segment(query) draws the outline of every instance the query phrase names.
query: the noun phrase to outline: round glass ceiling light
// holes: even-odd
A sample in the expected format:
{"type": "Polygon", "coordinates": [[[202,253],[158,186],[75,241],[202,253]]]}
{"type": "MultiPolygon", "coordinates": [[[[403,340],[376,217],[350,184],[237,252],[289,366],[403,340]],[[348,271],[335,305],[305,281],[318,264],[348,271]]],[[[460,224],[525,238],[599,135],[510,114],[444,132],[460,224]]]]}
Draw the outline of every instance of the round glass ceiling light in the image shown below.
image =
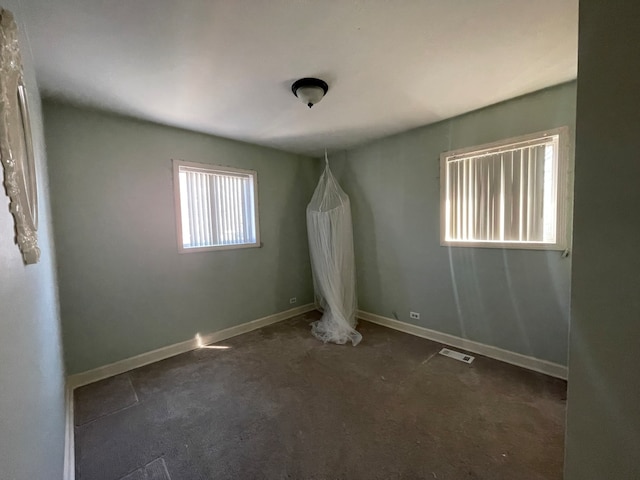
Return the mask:
{"type": "Polygon", "coordinates": [[[293,94],[297,97],[310,108],[321,100],[328,91],[328,84],[322,80],[315,78],[303,78],[294,82],[291,87],[293,94]]]}

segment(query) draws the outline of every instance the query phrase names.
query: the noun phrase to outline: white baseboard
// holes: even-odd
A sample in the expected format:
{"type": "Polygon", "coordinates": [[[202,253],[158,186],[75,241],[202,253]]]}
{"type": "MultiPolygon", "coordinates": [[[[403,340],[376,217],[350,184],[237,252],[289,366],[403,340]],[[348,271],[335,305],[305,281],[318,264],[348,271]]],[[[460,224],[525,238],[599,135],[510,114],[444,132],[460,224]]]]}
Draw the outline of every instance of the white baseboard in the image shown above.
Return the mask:
{"type": "Polygon", "coordinates": [[[270,325],[295,316],[303,314],[316,309],[315,304],[307,304],[222,330],[200,335],[198,339],[194,338],[186,341],[167,346],[81,373],[71,375],[66,379],[71,390],[81,386],[85,385],[126,372],[136,368],[196,349],[200,346],[220,341],[270,325]]]}
{"type": "Polygon", "coordinates": [[[407,323],[397,320],[358,310],[357,316],[363,320],[378,324],[396,330],[464,350],[486,356],[497,360],[558,378],[567,380],[568,368],[562,365],[513,352],[496,347],[465,339],[407,323]]]}
{"type": "MultiPolygon", "coordinates": [[[[67,377],[67,383],[65,397],[65,440],[63,480],[75,480],[74,410],[73,395],[74,389],[136,368],[196,349],[201,345],[205,345],[220,341],[245,333],[318,309],[315,304],[308,304],[219,331],[200,336],[200,342],[195,338],[148,352],[101,367],[67,377]]],[[[557,364],[443,333],[363,311],[358,311],[357,316],[363,320],[440,343],[479,354],[524,368],[567,380],[567,367],[557,364]]]]}
{"type": "Polygon", "coordinates": [[[74,411],[73,390],[67,383],[65,390],[65,437],[64,460],[63,480],[75,480],[75,453],[74,430],[74,411]]]}

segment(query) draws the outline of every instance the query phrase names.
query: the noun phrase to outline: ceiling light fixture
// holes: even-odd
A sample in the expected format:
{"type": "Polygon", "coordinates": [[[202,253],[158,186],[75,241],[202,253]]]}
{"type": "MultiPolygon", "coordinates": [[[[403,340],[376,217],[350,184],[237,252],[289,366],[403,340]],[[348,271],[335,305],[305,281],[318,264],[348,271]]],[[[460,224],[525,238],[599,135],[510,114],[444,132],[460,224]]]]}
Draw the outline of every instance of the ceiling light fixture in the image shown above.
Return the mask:
{"type": "Polygon", "coordinates": [[[310,108],[321,100],[328,91],[328,84],[322,80],[315,78],[303,78],[294,82],[291,87],[293,94],[306,104],[310,108]]]}

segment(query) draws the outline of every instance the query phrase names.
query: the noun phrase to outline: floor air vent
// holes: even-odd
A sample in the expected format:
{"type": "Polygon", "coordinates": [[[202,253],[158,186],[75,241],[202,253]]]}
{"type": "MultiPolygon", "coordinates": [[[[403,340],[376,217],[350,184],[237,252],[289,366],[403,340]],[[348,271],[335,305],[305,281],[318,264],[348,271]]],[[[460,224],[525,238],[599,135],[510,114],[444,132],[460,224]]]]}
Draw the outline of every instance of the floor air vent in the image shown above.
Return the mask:
{"type": "Polygon", "coordinates": [[[469,364],[472,363],[475,357],[448,349],[444,347],[439,353],[442,355],[461,361],[469,364]]]}

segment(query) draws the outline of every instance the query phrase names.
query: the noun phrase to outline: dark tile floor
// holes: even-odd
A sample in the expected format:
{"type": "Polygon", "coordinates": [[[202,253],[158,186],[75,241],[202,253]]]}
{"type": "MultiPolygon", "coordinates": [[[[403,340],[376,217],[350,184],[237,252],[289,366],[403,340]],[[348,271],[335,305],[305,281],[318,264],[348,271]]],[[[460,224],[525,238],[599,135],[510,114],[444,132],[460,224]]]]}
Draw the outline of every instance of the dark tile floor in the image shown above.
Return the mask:
{"type": "Polygon", "coordinates": [[[448,479],[534,480],[562,478],[566,382],[478,356],[471,366],[437,354],[441,345],[362,321],[358,328],[365,337],[358,347],[321,344],[310,335],[308,323],[319,316],[315,312],[224,341],[212,348],[199,349],[75,390],[76,478],[86,480],[299,479],[448,479]]]}

